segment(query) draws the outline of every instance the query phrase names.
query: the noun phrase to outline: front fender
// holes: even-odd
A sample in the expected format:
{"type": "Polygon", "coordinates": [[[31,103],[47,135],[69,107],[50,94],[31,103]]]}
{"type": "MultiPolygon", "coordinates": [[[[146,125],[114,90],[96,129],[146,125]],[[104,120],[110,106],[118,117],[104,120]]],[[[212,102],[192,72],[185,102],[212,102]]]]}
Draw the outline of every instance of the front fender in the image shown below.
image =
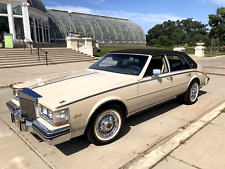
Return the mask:
{"type": "Polygon", "coordinates": [[[87,125],[89,121],[92,116],[96,111],[97,109],[106,104],[111,102],[118,101],[124,104],[124,103],[120,97],[116,96],[111,96],[103,98],[96,103],[92,108],[90,113],[89,113],[86,123],[87,125]]]}

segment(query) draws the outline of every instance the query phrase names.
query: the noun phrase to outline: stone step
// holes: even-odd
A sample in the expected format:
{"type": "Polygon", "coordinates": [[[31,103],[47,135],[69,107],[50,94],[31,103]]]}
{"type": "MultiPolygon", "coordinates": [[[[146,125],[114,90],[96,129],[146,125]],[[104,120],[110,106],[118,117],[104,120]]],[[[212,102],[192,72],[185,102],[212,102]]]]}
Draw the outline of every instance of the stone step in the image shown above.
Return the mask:
{"type": "Polygon", "coordinates": [[[28,62],[21,61],[17,60],[19,61],[9,62],[0,62],[1,65],[15,65],[28,64],[39,63],[41,63],[44,62],[42,63],[46,62],[42,60],[38,61],[26,61],[28,62]]]}
{"type": "Polygon", "coordinates": [[[7,58],[12,59],[16,59],[19,58],[17,59],[30,58],[36,58],[34,59],[38,58],[38,56],[28,55],[18,55],[16,56],[12,55],[9,55],[5,56],[0,56],[0,59],[2,59],[6,58],[7,60],[7,58]]]}
{"type": "MultiPolygon", "coordinates": [[[[0,57],[0,61],[13,61],[22,60],[26,61],[33,60],[38,61],[38,57],[29,57],[23,56],[25,57],[0,57]]],[[[85,58],[90,59],[92,58],[87,56],[83,56],[79,55],[81,56],[65,56],[67,57],[63,56],[48,56],[48,59],[56,59],[60,60],[64,59],[65,60],[76,59],[80,59],[85,58]]],[[[40,59],[44,59],[45,61],[45,56],[40,56],[40,59]]]]}
{"type": "Polygon", "coordinates": [[[88,61],[92,61],[94,60],[86,59],[78,59],[80,60],[76,60],[70,61],[72,60],[68,61],[70,60],[66,60],[58,62],[51,62],[48,64],[59,64],[68,63],[79,62],[88,61]]]}
{"type": "MultiPolygon", "coordinates": [[[[3,68],[9,68],[20,67],[33,66],[46,65],[46,63],[44,62],[34,62],[36,63],[31,63],[17,64],[18,65],[13,64],[9,64],[1,65],[0,63],[0,69],[3,68]]],[[[69,61],[53,62],[48,62],[49,65],[54,64],[58,64],[69,63],[78,62],[89,61],[93,61],[89,59],[78,59],[80,60],[69,61]]]]}
{"type": "Polygon", "coordinates": [[[90,56],[76,55],[66,55],[68,56],[60,55],[56,55],[52,56],[47,56],[50,58],[63,58],[67,59],[74,58],[93,58],[90,56]]]}
{"type": "Polygon", "coordinates": [[[31,63],[33,64],[25,63],[27,64],[23,64],[13,65],[14,64],[10,65],[11,64],[6,65],[2,65],[1,64],[0,69],[3,68],[10,68],[23,67],[33,66],[46,65],[43,63],[31,63]]]}
{"type": "Polygon", "coordinates": [[[49,62],[53,63],[57,63],[64,62],[62,63],[67,62],[71,62],[84,61],[90,61],[94,59],[85,58],[81,58],[83,59],[75,59],[67,60],[63,59],[59,60],[54,60],[50,59],[49,62]]]}
{"type": "MultiPolygon", "coordinates": [[[[37,49],[33,49],[31,54],[29,49],[0,49],[0,68],[19,67],[29,66],[44,65],[46,64],[45,56],[46,55],[41,52],[40,53],[40,62],[38,59],[37,52],[38,54],[37,49]]],[[[95,60],[97,59],[92,57],[70,49],[64,48],[44,48],[42,49],[48,52],[48,64],[55,64],[68,63],[86,61],[90,61],[95,60]]]]}

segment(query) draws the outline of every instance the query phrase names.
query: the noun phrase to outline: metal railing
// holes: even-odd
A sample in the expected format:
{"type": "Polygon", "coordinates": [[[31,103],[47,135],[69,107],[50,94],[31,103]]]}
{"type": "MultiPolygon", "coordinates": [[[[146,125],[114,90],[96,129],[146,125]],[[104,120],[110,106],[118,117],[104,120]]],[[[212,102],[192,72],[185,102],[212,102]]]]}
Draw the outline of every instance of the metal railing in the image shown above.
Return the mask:
{"type": "MultiPolygon", "coordinates": [[[[37,46],[36,48],[37,48],[38,61],[42,60],[41,59],[41,55],[42,55],[44,60],[46,61],[46,65],[50,64],[48,62],[49,58],[48,60],[48,52],[41,48],[37,46]]],[[[30,48],[30,52],[31,54],[33,53],[32,44],[34,44],[34,42],[33,42],[27,38],[24,38],[23,41],[23,47],[24,49],[29,48],[30,48]]]]}
{"type": "Polygon", "coordinates": [[[40,61],[40,51],[44,56],[45,61],[46,59],[46,65],[48,65],[48,52],[41,48],[37,47],[38,60],[40,61]]]}
{"type": "Polygon", "coordinates": [[[32,55],[32,44],[33,42],[27,38],[25,38],[23,39],[23,46],[25,50],[25,48],[30,48],[30,51],[32,55]],[[26,42],[29,42],[29,45],[26,42]],[[27,41],[25,42],[25,41],[27,41]]]}

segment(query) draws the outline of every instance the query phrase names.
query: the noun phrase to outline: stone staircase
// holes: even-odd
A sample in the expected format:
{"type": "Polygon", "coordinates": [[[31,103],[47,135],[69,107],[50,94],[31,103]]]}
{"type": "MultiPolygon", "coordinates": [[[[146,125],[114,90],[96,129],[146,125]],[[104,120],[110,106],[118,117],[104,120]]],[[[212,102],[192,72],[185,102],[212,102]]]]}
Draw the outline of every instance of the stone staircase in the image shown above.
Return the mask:
{"type": "MultiPolygon", "coordinates": [[[[40,52],[40,61],[38,58],[37,49],[33,49],[31,55],[30,49],[16,48],[12,49],[0,49],[0,69],[3,68],[7,68],[22,67],[29,66],[46,65],[46,57],[44,53],[40,52]]],[[[73,51],[71,49],[63,48],[43,48],[47,53],[48,51],[48,64],[56,64],[69,63],[76,62],[89,61],[96,60],[96,58],[83,54],[79,52],[73,51]]]]}

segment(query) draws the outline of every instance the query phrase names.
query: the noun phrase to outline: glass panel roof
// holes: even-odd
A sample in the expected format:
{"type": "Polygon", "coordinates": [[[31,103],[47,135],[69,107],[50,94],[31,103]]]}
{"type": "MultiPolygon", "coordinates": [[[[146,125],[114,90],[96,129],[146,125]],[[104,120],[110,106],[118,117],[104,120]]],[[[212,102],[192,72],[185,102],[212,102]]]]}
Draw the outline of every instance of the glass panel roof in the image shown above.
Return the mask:
{"type": "MultiPolygon", "coordinates": [[[[87,36],[97,40],[101,43],[146,43],[146,38],[145,34],[143,30],[140,26],[133,22],[127,19],[117,18],[87,14],[78,13],[72,12],[72,26],[74,33],[78,33],[82,36],[80,37],[87,36]]],[[[47,9],[47,13],[48,13],[50,18],[49,20],[51,36],[52,39],[65,39],[69,31],[69,26],[70,22],[69,15],[67,11],[62,11],[51,9],[47,9]]]]}
{"type": "Polygon", "coordinates": [[[28,4],[29,2],[30,7],[36,8],[37,9],[45,13],[47,13],[45,6],[41,0],[27,0],[28,4]]]}

